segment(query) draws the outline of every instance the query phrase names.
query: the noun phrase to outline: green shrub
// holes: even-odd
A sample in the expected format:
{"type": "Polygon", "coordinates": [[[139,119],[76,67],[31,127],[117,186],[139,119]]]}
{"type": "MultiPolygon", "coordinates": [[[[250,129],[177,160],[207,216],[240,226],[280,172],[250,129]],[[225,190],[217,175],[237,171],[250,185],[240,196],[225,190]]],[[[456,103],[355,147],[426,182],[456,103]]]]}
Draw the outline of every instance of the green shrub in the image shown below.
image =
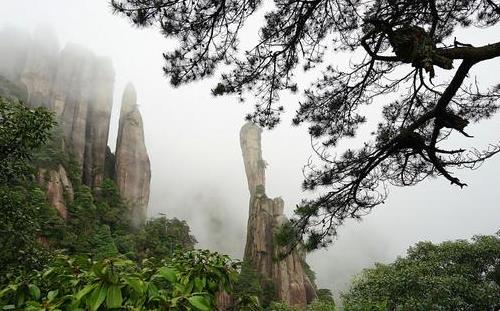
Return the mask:
{"type": "Polygon", "coordinates": [[[96,262],[84,257],[57,256],[44,271],[26,276],[19,276],[16,281],[0,290],[0,304],[6,309],[45,310],[97,310],[120,309],[147,310],[191,310],[210,311],[215,309],[215,294],[221,290],[231,292],[237,273],[238,264],[227,257],[214,252],[198,250],[176,253],[171,260],[157,265],[146,260],[140,266],[132,261],[119,257],[108,258],[96,262]]]}
{"type": "Polygon", "coordinates": [[[367,305],[381,306],[378,310],[385,310],[385,306],[392,310],[497,310],[500,306],[500,233],[490,236],[475,236],[471,241],[461,240],[444,242],[440,244],[434,244],[430,242],[420,242],[408,250],[406,257],[402,257],[390,264],[378,264],[373,268],[364,270],[353,282],[350,289],[343,295],[344,305],[351,310],[373,310],[362,308],[367,305]]]}

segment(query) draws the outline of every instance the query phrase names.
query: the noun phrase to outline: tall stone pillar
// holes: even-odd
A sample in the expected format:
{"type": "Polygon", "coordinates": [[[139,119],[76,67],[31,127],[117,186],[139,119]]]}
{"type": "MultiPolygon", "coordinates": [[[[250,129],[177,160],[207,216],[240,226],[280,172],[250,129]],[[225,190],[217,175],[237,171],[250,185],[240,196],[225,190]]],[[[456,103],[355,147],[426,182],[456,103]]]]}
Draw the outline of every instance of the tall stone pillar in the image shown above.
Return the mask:
{"type": "Polygon", "coordinates": [[[95,189],[99,189],[104,178],[104,169],[109,130],[113,101],[114,79],[115,75],[111,60],[106,58],[96,58],[94,62],[94,71],[93,84],[87,116],[86,135],[86,140],[84,156],[83,175],[83,182],[87,185],[91,186],[95,189]]]}
{"type": "Polygon", "coordinates": [[[116,148],[116,162],[115,166],[116,176],[116,182],[121,195],[132,207],[132,222],[135,226],[139,226],[146,220],[149,199],[151,171],[149,157],[145,145],[142,118],[137,105],[137,97],[135,89],[132,84],[128,84],[123,95],[119,123],[118,136],[116,148]]]}
{"type": "Polygon", "coordinates": [[[304,270],[305,254],[297,248],[282,260],[277,260],[282,250],[275,242],[275,233],[281,225],[288,221],[284,213],[284,201],[280,198],[267,198],[265,187],[265,174],[266,162],[262,159],[261,136],[262,129],[251,123],[246,123],[240,131],[240,141],[250,194],[249,215],[247,230],[247,237],[244,260],[250,264],[253,269],[272,282],[276,291],[277,299],[289,305],[304,306],[313,300],[315,296],[314,286],[304,270]]]}

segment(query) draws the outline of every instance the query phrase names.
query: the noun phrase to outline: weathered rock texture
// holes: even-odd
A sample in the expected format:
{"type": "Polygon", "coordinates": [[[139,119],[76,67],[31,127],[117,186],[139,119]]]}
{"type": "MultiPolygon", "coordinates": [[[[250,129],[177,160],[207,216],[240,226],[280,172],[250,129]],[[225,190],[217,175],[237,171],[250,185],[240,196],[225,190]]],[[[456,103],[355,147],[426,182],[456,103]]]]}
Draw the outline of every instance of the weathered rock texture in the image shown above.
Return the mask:
{"type": "Polygon", "coordinates": [[[25,89],[27,93],[27,103],[31,106],[44,106],[55,112],[56,118],[63,130],[65,145],[79,163],[82,174],[82,181],[87,185],[96,188],[100,186],[104,177],[104,168],[113,99],[114,77],[113,65],[109,59],[96,56],[90,51],[80,46],[70,43],[60,52],[56,37],[48,29],[40,28],[31,35],[15,29],[4,29],[0,31],[0,74],[9,80],[25,89]]]}
{"type": "MultiPolygon", "coordinates": [[[[63,149],[72,155],[79,165],[82,182],[98,192],[104,177],[119,178],[118,183],[124,197],[139,207],[133,212],[137,215],[136,223],[140,223],[145,217],[149,194],[150,167],[143,136],[142,119],[135,103],[135,92],[131,86],[127,88],[121,113],[119,135],[117,150],[120,154],[119,161],[116,166],[117,171],[114,175],[115,162],[114,156],[107,147],[113,100],[114,79],[115,75],[112,63],[109,59],[100,57],[80,46],[69,43],[60,52],[56,37],[51,31],[40,27],[31,34],[18,30],[6,28],[0,31],[0,88],[10,82],[19,89],[17,97],[21,97],[29,106],[44,106],[55,112],[56,119],[62,129],[64,140],[63,149]]],[[[60,204],[62,196],[59,185],[63,180],[61,169],[53,170],[43,168],[50,181],[47,185],[48,195],[52,203],[65,218],[65,208],[60,204]]]]}
{"type": "Polygon", "coordinates": [[[121,195],[132,206],[132,218],[133,224],[137,226],[145,221],[147,213],[147,207],[149,199],[150,180],[151,176],[150,163],[144,140],[144,133],[142,119],[141,115],[138,109],[136,92],[132,84],[128,84],[123,95],[119,123],[118,136],[116,148],[115,172],[116,176],[116,182],[121,195]]]}
{"type": "Polygon", "coordinates": [[[74,197],[74,192],[73,187],[63,166],[62,165],[58,165],[57,169],[50,169],[40,168],[38,172],[38,183],[45,186],[48,200],[53,207],[56,208],[59,214],[63,219],[67,219],[67,208],[66,204],[72,202],[74,197]]]}
{"type": "Polygon", "coordinates": [[[53,86],[50,108],[55,112],[59,122],[63,129],[66,143],[78,162],[82,171],[82,179],[85,184],[98,189],[103,180],[103,174],[113,99],[114,73],[111,61],[105,58],[99,58],[89,51],[76,45],[68,44],[63,50],[60,55],[57,72],[53,86]]]}
{"type": "Polygon", "coordinates": [[[304,306],[315,298],[315,290],[313,284],[304,271],[305,254],[297,249],[281,261],[277,259],[282,249],[275,244],[275,234],[277,229],[288,220],[283,214],[284,202],[281,198],[267,198],[265,191],[265,170],[266,164],[262,157],[261,144],[261,128],[248,122],[242,128],[240,132],[240,141],[245,167],[250,195],[249,216],[247,230],[247,237],[244,260],[249,263],[254,270],[273,282],[278,299],[290,305],[304,306]]]}
{"type": "Polygon", "coordinates": [[[106,58],[96,58],[94,65],[95,68],[91,96],[87,117],[86,136],[86,142],[84,156],[83,177],[84,183],[98,188],[101,185],[104,178],[104,169],[105,163],[107,142],[108,138],[112,105],[113,101],[114,73],[113,66],[110,60],[106,58]]]}
{"type": "Polygon", "coordinates": [[[88,111],[93,83],[93,75],[94,67],[93,56],[91,52],[76,45],[72,44],[68,44],[61,52],[54,85],[52,103],[51,107],[56,113],[59,123],[63,130],[66,144],[79,164],[82,170],[84,166],[84,156],[86,141],[88,111]]]}
{"type": "Polygon", "coordinates": [[[216,310],[219,311],[225,311],[234,310],[233,305],[234,302],[232,297],[226,292],[225,291],[221,291],[216,294],[216,310]]]}

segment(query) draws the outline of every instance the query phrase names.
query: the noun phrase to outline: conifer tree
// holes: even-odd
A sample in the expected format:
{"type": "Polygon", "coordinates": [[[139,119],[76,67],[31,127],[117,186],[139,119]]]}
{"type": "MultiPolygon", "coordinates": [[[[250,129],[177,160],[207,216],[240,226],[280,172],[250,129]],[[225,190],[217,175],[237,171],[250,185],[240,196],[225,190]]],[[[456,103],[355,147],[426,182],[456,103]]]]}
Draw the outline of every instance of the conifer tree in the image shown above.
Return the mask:
{"type": "Polygon", "coordinates": [[[305,89],[293,122],[297,125],[306,123],[310,134],[316,143],[314,150],[322,161],[321,165],[309,167],[303,185],[304,190],[322,190],[316,199],[303,201],[298,207],[291,232],[308,237],[306,245],[311,248],[327,245],[345,219],[362,217],[387,199],[389,185],[406,186],[414,185],[429,177],[439,176],[462,188],[467,184],[454,175],[459,168],[474,168],[500,151],[498,142],[472,150],[464,148],[460,139],[455,147],[447,143],[449,135],[459,135],[472,139],[467,126],[493,116],[498,111],[500,94],[498,85],[484,85],[470,73],[477,64],[491,61],[500,55],[500,42],[486,42],[473,47],[465,37],[456,38],[456,30],[474,28],[478,31],[495,26],[500,19],[500,4],[493,0],[384,0],[380,1],[326,0],[276,0],[272,9],[267,12],[256,43],[247,51],[240,51],[239,42],[245,39],[241,31],[246,23],[265,2],[257,0],[218,0],[182,1],[160,0],[110,0],[116,13],[125,16],[137,26],[158,27],[166,37],[178,39],[178,47],[164,54],[165,62],[164,71],[174,86],[213,76],[224,63],[219,82],[213,89],[213,95],[236,94],[244,98],[251,93],[257,101],[255,110],[248,119],[270,128],[276,125],[283,109],[278,96],[285,90],[296,92],[299,87],[295,76],[300,65],[305,71],[316,70],[321,72],[320,78],[305,89]],[[348,150],[335,157],[335,147],[346,139],[357,135],[359,129],[367,120],[362,109],[375,102],[384,118],[360,148],[348,150]],[[326,55],[350,51],[352,58],[348,66],[325,62],[326,55]]]}

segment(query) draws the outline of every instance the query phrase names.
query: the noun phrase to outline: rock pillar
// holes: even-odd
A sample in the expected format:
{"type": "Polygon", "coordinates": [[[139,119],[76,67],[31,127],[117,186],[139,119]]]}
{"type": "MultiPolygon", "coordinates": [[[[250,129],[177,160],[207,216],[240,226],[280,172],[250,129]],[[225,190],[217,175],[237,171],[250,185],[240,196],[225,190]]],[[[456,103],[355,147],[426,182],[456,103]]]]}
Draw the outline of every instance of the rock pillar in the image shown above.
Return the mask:
{"type": "Polygon", "coordinates": [[[281,250],[275,243],[275,233],[282,224],[288,221],[284,213],[284,201],[280,198],[271,199],[266,196],[265,183],[265,174],[266,162],[262,159],[261,140],[261,129],[254,124],[246,123],[240,131],[240,141],[245,167],[250,195],[249,214],[244,260],[249,263],[254,270],[273,283],[278,300],[291,305],[303,307],[314,299],[315,295],[314,286],[304,271],[305,255],[297,248],[283,260],[277,260],[281,250]]]}
{"type": "Polygon", "coordinates": [[[137,105],[137,97],[135,89],[130,83],[126,88],[123,96],[119,122],[118,136],[116,148],[116,159],[115,166],[116,182],[121,195],[132,207],[132,223],[137,227],[145,221],[147,214],[147,208],[149,200],[150,182],[151,174],[149,157],[145,145],[142,118],[137,105]]]}

